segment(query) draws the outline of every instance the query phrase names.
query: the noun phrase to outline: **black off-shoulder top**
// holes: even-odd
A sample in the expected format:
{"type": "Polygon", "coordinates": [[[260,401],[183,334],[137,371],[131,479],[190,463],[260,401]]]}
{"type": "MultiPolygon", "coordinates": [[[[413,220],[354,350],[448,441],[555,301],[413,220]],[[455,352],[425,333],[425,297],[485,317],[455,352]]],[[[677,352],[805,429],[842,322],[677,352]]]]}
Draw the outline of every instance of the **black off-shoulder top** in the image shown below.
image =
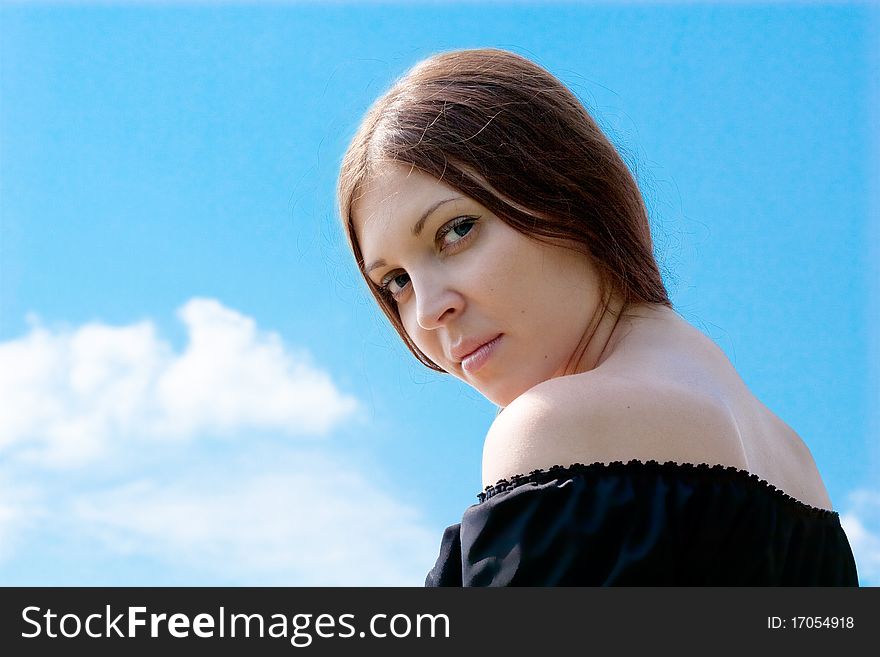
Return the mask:
{"type": "Polygon", "coordinates": [[[859,586],[855,560],[837,512],[807,505],[750,472],[732,466],[635,460],[551,467],[497,482],[478,495],[478,503],[467,508],[460,523],[445,528],[437,561],[426,577],[425,586],[859,586]]]}

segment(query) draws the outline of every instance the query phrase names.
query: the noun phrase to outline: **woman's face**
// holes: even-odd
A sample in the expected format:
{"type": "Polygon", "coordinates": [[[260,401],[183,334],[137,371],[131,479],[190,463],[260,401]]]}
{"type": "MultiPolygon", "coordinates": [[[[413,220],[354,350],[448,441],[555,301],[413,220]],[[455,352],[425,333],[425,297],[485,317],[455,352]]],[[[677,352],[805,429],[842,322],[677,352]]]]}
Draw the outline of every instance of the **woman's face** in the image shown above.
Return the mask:
{"type": "Polygon", "coordinates": [[[472,386],[496,405],[505,406],[522,393],[542,381],[571,372],[571,367],[584,351],[587,330],[600,303],[600,278],[587,257],[565,248],[538,243],[515,230],[477,202],[415,168],[390,163],[368,181],[352,208],[355,235],[361,249],[368,277],[392,296],[408,336],[433,362],[472,386]],[[497,337],[501,337],[475,357],[462,356],[497,337]]]}

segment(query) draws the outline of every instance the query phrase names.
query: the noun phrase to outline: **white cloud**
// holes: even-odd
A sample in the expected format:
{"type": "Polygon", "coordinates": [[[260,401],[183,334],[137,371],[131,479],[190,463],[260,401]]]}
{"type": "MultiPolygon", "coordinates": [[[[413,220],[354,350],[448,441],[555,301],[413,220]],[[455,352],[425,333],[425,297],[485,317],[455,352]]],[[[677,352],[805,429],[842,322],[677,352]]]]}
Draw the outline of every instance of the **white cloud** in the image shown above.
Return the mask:
{"type": "Polygon", "coordinates": [[[0,562],[11,557],[20,547],[28,530],[45,519],[45,513],[38,488],[33,485],[14,481],[4,473],[0,472],[0,562]]]}
{"type": "Polygon", "coordinates": [[[421,586],[437,554],[439,539],[436,531],[425,527],[416,510],[401,503],[379,489],[355,469],[313,455],[270,470],[241,473],[238,467],[227,465],[169,481],[143,479],[115,488],[82,496],[73,502],[71,517],[89,529],[109,552],[153,557],[189,571],[211,575],[231,585],[350,586],[421,586]]]}
{"type": "MultiPolygon", "coordinates": [[[[188,337],[179,354],[159,336],[151,320],[118,327],[99,323],[49,329],[31,317],[31,330],[23,337],[0,344],[0,496],[0,561],[38,574],[43,559],[61,559],[44,567],[68,581],[90,586],[88,573],[75,581],[80,565],[93,574],[103,563],[164,564],[169,577],[185,584],[200,580],[232,585],[362,586],[421,585],[438,552],[437,528],[427,527],[417,509],[398,500],[363,473],[371,469],[350,462],[353,457],[330,442],[278,440],[290,435],[325,435],[362,410],[359,401],[338,391],[330,376],[312,363],[308,352],[285,345],[277,334],[260,330],[254,320],[209,299],[192,299],[177,310],[188,337]],[[230,438],[222,445],[196,440],[220,435],[230,438]]],[[[124,578],[139,577],[136,565],[124,578]]]]}
{"type": "Polygon", "coordinates": [[[859,489],[848,494],[848,508],[846,513],[841,513],[840,520],[852,548],[856,562],[861,586],[880,586],[880,534],[871,529],[880,527],[880,491],[867,489],[859,489]]]}
{"type": "Polygon", "coordinates": [[[306,351],[288,349],[277,334],[258,330],[253,320],[210,299],[195,298],[177,311],[188,332],[188,343],[182,354],[176,354],[168,343],[158,338],[150,320],[120,327],[91,322],[73,330],[48,330],[37,323],[26,336],[0,345],[0,452],[14,450],[20,457],[41,465],[77,467],[99,458],[114,446],[112,441],[188,439],[199,433],[228,435],[249,428],[267,429],[289,435],[324,434],[360,409],[359,401],[340,392],[327,374],[312,364],[306,351]]]}

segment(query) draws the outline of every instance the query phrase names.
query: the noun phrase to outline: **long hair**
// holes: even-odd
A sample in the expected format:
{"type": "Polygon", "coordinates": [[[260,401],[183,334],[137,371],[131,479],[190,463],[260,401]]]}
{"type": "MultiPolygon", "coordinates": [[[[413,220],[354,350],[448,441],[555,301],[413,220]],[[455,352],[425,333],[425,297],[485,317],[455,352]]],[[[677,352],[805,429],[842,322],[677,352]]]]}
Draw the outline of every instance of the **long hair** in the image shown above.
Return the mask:
{"type": "Polygon", "coordinates": [[[415,167],[479,202],[508,225],[531,238],[556,244],[560,241],[591,258],[600,276],[604,312],[613,293],[623,297],[622,313],[631,303],[646,302],[672,306],[654,257],[648,216],[638,185],[615,148],[573,93],[551,73],[520,55],[500,49],[485,48],[442,52],[419,62],[394,83],[367,111],[342,160],[337,188],[338,212],[357,265],[377,303],[415,357],[430,369],[446,372],[422,353],[406,333],[396,307],[365,274],[363,257],[352,224],[352,205],[362,193],[365,184],[384,163],[396,162],[415,167]]]}

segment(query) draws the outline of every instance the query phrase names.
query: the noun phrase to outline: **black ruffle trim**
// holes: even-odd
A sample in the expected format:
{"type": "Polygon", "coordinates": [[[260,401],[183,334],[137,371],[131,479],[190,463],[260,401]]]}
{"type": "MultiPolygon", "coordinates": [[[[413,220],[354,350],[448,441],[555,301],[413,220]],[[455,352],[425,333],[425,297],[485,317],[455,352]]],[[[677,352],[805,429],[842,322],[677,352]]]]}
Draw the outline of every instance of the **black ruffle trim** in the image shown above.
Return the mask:
{"type": "Polygon", "coordinates": [[[556,465],[546,469],[537,469],[527,474],[515,475],[509,479],[502,479],[477,494],[479,504],[498,494],[526,484],[542,484],[564,476],[571,477],[589,474],[597,471],[616,473],[628,471],[634,466],[648,473],[679,474],[686,473],[698,479],[710,478],[717,481],[719,477],[735,481],[752,482],[801,513],[809,517],[824,518],[835,518],[839,516],[836,511],[815,507],[795,498],[761,478],[756,474],[731,466],[703,463],[697,464],[686,462],[667,461],[662,464],[655,460],[642,461],[637,458],[629,461],[595,462],[589,464],[575,463],[568,466],[556,465]]]}

